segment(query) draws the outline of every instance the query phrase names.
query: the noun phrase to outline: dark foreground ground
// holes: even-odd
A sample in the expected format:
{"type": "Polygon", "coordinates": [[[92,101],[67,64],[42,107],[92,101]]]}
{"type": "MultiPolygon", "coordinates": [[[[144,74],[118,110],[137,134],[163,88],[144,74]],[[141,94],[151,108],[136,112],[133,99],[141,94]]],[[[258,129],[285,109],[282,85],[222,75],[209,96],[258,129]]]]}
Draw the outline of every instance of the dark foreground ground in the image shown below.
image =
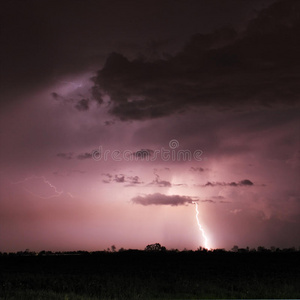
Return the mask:
{"type": "Polygon", "coordinates": [[[18,255],[0,255],[0,299],[112,299],[176,299],[241,298],[279,298],[283,299],[294,298],[300,298],[300,253],[265,253],[199,252],[170,252],[123,251],[125,252],[108,253],[104,252],[67,255],[38,255],[32,256],[18,255]]]}

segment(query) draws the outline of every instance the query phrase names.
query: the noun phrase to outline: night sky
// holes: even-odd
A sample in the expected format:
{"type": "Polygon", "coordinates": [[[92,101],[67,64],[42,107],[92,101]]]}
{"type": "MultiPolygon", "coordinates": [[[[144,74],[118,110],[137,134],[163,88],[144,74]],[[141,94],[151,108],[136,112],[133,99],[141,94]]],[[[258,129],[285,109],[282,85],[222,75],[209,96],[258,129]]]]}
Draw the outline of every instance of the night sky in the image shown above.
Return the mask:
{"type": "Polygon", "coordinates": [[[253,247],[262,246],[291,247],[300,245],[299,147],[300,47],[300,1],[294,0],[156,0],[20,1],[10,0],[1,4],[1,104],[0,201],[0,251],[18,251],[28,249],[34,251],[101,250],[111,246],[142,249],[149,244],[158,242],[170,249],[196,249],[200,246],[211,248],[253,247]],[[207,246],[197,223],[196,206],[199,211],[198,219],[207,239],[207,246]]]}

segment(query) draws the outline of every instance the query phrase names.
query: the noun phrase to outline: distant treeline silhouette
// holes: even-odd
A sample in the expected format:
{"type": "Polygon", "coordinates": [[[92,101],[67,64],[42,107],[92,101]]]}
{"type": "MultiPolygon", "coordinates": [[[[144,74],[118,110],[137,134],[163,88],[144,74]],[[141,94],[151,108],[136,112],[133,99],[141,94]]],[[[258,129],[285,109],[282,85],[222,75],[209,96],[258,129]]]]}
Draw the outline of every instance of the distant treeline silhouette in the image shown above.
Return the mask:
{"type": "Polygon", "coordinates": [[[168,249],[158,243],[148,245],[142,250],[118,248],[114,246],[101,251],[75,251],[57,252],[47,251],[33,252],[28,249],[14,253],[0,253],[0,299],[43,299],[47,300],[80,299],[116,299],[129,300],[178,299],[299,299],[300,291],[300,249],[293,248],[281,249],[273,247],[268,249],[261,246],[254,249],[234,247],[227,251],[223,249],[207,249],[200,247],[196,250],[186,250],[168,249]]]}
{"type": "Polygon", "coordinates": [[[11,252],[0,252],[0,256],[41,256],[64,255],[94,255],[108,253],[118,253],[127,252],[134,253],[151,252],[182,253],[195,253],[199,252],[204,253],[285,253],[300,252],[300,247],[297,249],[296,247],[284,248],[273,247],[268,248],[261,246],[256,247],[258,248],[250,248],[248,247],[244,248],[240,248],[235,244],[230,251],[223,248],[210,249],[210,250],[200,246],[197,250],[190,250],[186,248],[182,250],[174,249],[168,249],[164,246],[158,243],[147,245],[144,250],[134,249],[129,249],[121,248],[117,250],[116,246],[112,245],[111,247],[104,250],[96,251],[81,251],[83,250],[76,251],[47,251],[43,250],[39,252],[31,251],[27,248],[25,251],[11,252]]]}

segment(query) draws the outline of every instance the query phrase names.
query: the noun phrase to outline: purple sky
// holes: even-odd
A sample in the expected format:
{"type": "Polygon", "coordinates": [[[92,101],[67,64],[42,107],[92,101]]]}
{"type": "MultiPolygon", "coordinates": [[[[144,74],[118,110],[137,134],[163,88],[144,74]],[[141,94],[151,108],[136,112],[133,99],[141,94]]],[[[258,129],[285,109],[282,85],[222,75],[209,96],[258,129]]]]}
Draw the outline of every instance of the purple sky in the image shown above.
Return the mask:
{"type": "Polygon", "coordinates": [[[197,224],[195,203],[198,204],[200,222],[208,239],[209,247],[231,249],[233,245],[254,247],[261,246],[291,247],[300,245],[299,149],[300,43],[300,1],[181,0],[149,1],[31,1],[6,1],[1,12],[1,78],[0,233],[0,251],[39,250],[101,250],[111,246],[142,249],[148,244],[159,242],[168,248],[196,249],[205,243],[197,224]]]}

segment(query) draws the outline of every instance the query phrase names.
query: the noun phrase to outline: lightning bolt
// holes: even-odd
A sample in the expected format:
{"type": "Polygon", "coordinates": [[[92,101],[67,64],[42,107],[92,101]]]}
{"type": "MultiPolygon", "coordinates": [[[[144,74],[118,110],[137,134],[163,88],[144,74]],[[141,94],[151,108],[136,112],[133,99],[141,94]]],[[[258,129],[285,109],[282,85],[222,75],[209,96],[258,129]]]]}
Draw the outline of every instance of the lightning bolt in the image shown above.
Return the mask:
{"type": "MultiPolygon", "coordinates": [[[[56,186],[55,186],[48,180],[43,176],[31,176],[16,182],[12,182],[12,184],[19,184],[35,179],[42,179],[44,183],[54,190],[54,194],[49,196],[41,196],[37,194],[36,194],[29,190],[25,188],[24,189],[24,190],[33,195],[42,199],[50,199],[55,197],[59,197],[63,192],[63,190],[61,191],[58,190],[56,186]]],[[[68,194],[69,196],[73,198],[73,194],[72,196],[69,192],[68,194]]]]}
{"type": "Polygon", "coordinates": [[[201,233],[204,240],[204,245],[206,249],[210,250],[210,247],[208,245],[208,239],[202,226],[200,223],[199,219],[199,215],[198,204],[196,202],[192,202],[194,205],[195,203],[196,211],[196,217],[197,223],[199,230],[201,233]]]}

